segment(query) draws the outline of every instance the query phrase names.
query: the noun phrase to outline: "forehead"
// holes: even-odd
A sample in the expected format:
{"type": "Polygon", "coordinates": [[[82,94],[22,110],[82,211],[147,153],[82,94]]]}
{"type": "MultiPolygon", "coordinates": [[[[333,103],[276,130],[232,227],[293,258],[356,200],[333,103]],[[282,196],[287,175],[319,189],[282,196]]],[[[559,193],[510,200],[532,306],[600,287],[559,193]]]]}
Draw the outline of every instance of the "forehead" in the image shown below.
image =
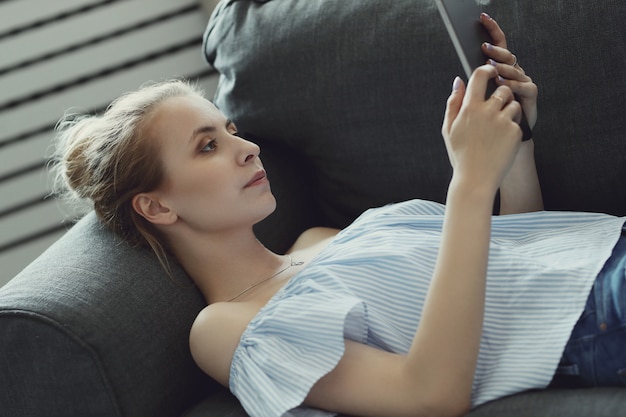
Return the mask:
{"type": "Polygon", "coordinates": [[[193,117],[224,117],[214,104],[204,98],[196,96],[179,96],[168,98],[158,105],[155,112],[155,116],[159,118],[178,118],[186,116],[193,117]]]}
{"type": "Polygon", "coordinates": [[[195,96],[181,96],[175,97],[167,98],[156,107],[152,116],[147,124],[148,135],[159,138],[168,137],[174,137],[182,135],[189,136],[199,125],[221,125],[226,118],[211,102],[203,98],[195,96]]]}

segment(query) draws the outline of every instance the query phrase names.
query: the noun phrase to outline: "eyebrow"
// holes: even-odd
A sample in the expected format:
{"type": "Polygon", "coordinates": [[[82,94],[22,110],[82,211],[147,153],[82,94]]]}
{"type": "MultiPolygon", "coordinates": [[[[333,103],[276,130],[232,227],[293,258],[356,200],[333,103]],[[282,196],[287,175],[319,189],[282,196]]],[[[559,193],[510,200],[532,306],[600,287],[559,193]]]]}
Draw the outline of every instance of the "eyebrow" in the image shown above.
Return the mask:
{"type": "MultiPolygon", "coordinates": [[[[214,133],[218,129],[214,126],[209,125],[205,125],[197,128],[193,131],[191,137],[190,135],[189,143],[192,143],[198,135],[203,134],[210,133],[214,133]]],[[[226,129],[233,123],[231,119],[227,119],[224,125],[226,129]]]]}

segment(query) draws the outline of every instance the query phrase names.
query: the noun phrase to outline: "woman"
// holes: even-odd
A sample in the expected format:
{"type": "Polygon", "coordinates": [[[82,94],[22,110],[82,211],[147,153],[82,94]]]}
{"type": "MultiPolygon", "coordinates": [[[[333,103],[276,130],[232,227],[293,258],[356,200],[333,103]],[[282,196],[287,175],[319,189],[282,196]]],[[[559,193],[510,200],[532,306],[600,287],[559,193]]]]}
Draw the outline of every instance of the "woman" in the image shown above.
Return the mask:
{"type": "MultiPolygon", "coordinates": [[[[495,21],[485,15],[480,18],[495,42],[483,48],[491,60],[473,74],[467,86],[457,77],[447,105],[442,132],[453,169],[445,206],[417,200],[368,211],[343,232],[319,227],[305,232],[286,255],[274,254],[255,238],[252,226],[273,212],[276,204],[256,145],[237,136],[235,124],[185,82],[171,82],[147,87],[116,100],[102,117],[68,119],[60,124],[60,178],[76,196],[89,200],[104,223],[132,244],[149,244],[167,269],[166,253],[172,254],[190,275],[209,304],[197,317],[190,335],[190,347],[197,364],[220,383],[229,386],[252,416],[338,412],[355,415],[461,415],[473,406],[512,393],[549,384],[558,365],[583,365],[576,353],[578,339],[593,333],[598,311],[593,300],[607,296],[622,304],[606,311],[619,317],[602,318],[602,331],[613,336],[604,344],[624,349],[623,288],[624,238],[617,244],[624,220],[606,215],[547,213],[491,217],[496,190],[501,192],[501,214],[526,213],[542,209],[531,141],[521,143],[519,123],[522,107],[531,126],[535,124],[537,89],[506,47],[506,38],[495,21]],[[485,100],[487,81],[494,77],[501,86],[485,100]],[[597,290],[609,284],[611,291],[597,290]]],[[[609,385],[626,365],[624,354],[610,354],[623,361],[590,382],[584,379],[597,370],[582,374],[584,382],[609,385]]]]}

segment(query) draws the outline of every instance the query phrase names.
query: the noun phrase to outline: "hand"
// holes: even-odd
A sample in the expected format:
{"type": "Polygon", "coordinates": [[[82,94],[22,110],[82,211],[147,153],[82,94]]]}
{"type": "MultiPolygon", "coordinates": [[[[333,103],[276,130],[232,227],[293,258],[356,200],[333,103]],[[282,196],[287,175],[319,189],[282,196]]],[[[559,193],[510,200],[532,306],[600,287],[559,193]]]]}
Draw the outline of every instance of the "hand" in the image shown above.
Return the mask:
{"type": "Polygon", "coordinates": [[[517,97],[522,107],[530,127],[533,128],[537,119],[537,101],[538,89],[531,79],[520,66],[515,55],[507,49],[507,44],[505,35],[495,20],[484,13],[480,17],[481,22],[492,38],[493,44],[484,43],[482,47],[483,53],[491,59],[490,63],[495,67],[499,75],[496,79],[497,85],[505,85],[509,87],[517,97]]]}
{"type": "Polygon", "coordinates": [[[452,167],[454,171],[453,180],[469,183],[470,187],[480,189],[484,186],[488,187],[486,191],[494,196],[511,166],[521,143],[522,134],[519,124],[521,117],[521,108],[519,103],[515,101],[512,90],[507,86],[499,86],[490,98],[485,99],[485,93],[489,79],[494,78],[498,75],[496,69],[490,65],[484,65],[475,70],[468,83],[467,90],[460,78],[455,79],[453,91],[448,100],[442,128],[442,132],[452,167]]]}

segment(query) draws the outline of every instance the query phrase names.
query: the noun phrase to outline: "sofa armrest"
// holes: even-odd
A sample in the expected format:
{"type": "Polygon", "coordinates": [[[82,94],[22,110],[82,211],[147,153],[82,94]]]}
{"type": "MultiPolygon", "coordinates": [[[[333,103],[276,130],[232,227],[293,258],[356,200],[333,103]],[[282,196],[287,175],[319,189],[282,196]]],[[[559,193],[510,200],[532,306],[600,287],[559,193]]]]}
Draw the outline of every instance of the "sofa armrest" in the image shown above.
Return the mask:
{"type": "Polygon", "coordinates": [[[0,334],[2,334],[2,347],[0,351],[0,402],[5,416],[38,417],[44,413],[49,417],[86,416],[121,416],[109,382],[95,352],[87,346],[82,344],[61,325],[46,317],[25,311],[13,310],[0,311],[0,334]],[[69,392],[75,401],[66,401],[69,392]]]}
{"type": "Polygon", "coordinates": [[[0,290],[0,409],[4,411],[8,403],[14,412],[10,416],[118,416],[131,417],[158,416],[177,417],[193,404],[216,389],[217,385],[195,365],[188,347],[189,330],[197,314],[207,303],[180,267],[172,261],[173,277],[169,277],[149,250],[129,247],[101,225],[93,212],[84,218],[43,254],[0,290]]]}

